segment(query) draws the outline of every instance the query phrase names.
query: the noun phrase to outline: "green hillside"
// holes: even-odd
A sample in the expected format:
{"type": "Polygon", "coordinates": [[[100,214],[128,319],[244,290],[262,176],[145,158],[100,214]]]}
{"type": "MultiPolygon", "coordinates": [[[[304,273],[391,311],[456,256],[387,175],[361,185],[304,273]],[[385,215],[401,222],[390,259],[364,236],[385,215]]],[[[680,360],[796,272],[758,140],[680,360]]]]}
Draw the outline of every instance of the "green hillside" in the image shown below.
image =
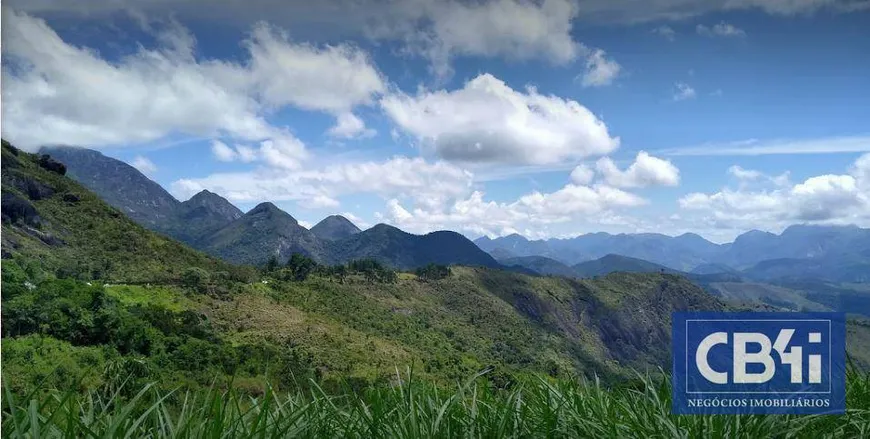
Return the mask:
{"type": "MultiPolygon", "coordinates": [[[[2,345],[4,398],[10,401],[3,415],[4,431],[22,431],[15,401],[28,401],[29,428],[56,421],[33,415],[63,406],[52,399],[58,389],[69,389],[69,400],[87,404],[83,398],[117,398],[134,410],[151,397],[180,389],[165,400],[163,420],[184,403],[181,391],[199,395],[209,387],[256,399],[274,390],[281,395],[321,395],[326,402],[342,395],[389,391],[386,386],[406,382],[396,370],[409,370],[433,396],[486,370],[486,388],[497,392],[518,390],[529,383],[576,383],[576,378],[600,379],[606,386],[632,384],[638,370],[661,378],[670,363],[670,315],[675,310],[727,310],[736,308],[679,275],[664,273],[613,273],[586,279],[534,276],[484,266],[493,260],[480,251],[464,254],[471,266],[435,267],[418,275],[388,271],[372,260],[337,266],[313,266],[300,277],[296,266],[270,266],[260,271],[225,263],[143,228],[64,175],[63,165],[45,156],[29,155],[3,142],[2,345]],[[370,276],[367,269],[382,270],[390,276],[370,276]],[[153,384],[153,392],[136,393],[153,384]]],[[[399,230],[381,226],[346,237],[344,260],[394,253],[405,267],[419,265],[418,257],[439,261],[450,259],[449,250],[472,244],[457,234],[441,232],[407,238],[399,230]]],[[[857,321],[849,324],[848,349],[858,368],[870,368],[870,325],[857,321]]],[[[266,205],[235,220],[256,225],[296,224],[275,208],[266,205]]],[[[581,395],[594,387],[564,387],[581,395]]],[[[291,263],[305,264],[306,258],[293,257],[291,263]]],[[[294,242],[288,233],[286,249],[294,242]]]]}
{"type": "Polygon", "coordinates": [[[178,279],[187,268],[196,267],[241,279],[251,275],[252,271],[230,265],[191,249],[177,242],[145,229],[80,185],[64,175],[65,168],[56,161],[18,150],[4,140],[2,144],[2,189],[3,203],[2,246],[4,275],[19,269],[36,278],[43,276],[71,277],[90,280],[94,279],[110,282],[161,282],[178,279]]]}

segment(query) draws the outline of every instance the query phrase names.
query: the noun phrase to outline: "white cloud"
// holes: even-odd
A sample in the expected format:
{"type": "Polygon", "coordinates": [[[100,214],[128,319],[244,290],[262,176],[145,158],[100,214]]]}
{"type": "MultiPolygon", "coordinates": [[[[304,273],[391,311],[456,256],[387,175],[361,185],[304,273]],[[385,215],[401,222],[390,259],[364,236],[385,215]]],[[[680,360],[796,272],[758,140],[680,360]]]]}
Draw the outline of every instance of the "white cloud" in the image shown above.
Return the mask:
{"type": "Polygon", "coordinates": [[[417,96],[391,95],[382,99],[381,104],[385,112],[400,128],[417,137],[423,146],[432,150],[439,156],[448,160],[464,162],[517,164],[548,164],[595,155],[604,155],[619,147],[619,137],[610,137],[606,125],[590,111],[575,101],[540,94],[530,86],[524,93],[513,90],[502,81],[489,74],[483,74],[468,82],[462,89],[451,91],[420,92],[417,96]]]}
{"type": "Polygon", "coordinates": [[[261,22],[254,27],[250,39],[244,43],[251,57],[248,69],[252,81],[260,98],[264,103],[277,107],[289,105],[304,109],[338,113],[346,112],[355,106],[368,104],[372,102],[376,94],[382,93],[386,87],[385,82],[364,51],[346,44],[327,46],[320,48],[306,44],[295,44],[289,41],[285,32],[261,22]]]}
{"type": "MultiPolygon", "coordinates": [[[[367,34],[373,38],[398,40],[404,43],[406,52],[422,56],[430,60],[433,71],[438,77],[445,77],[453,72],[449,62],[456,56],[500,57],[517,60],[542,59],[558,65],[573,61],[584,51],[584,47],[571,38],[572,21],[576,14],[576,7],[571,0],[544,0],[535,2],[522,0],[497,0],[481,2],[406,0],[386,3],[387,10],[380,13],[370,10],[371,15],[366,26],[367,34]]],[[[375,9],[379,6],[368,4],[375,9]]]]}
{"type": "Polygon", "coordinates": [[[664,25],[652,29],[652,33],[653,33],[662,37],[670,41],[675,41],[676,33],[670,26],[664,25]]]}
{"type": "Polygon", "coordinates": [[[340,202],[337,200],[326,195],[319,194],[299,204],[307,208],[314,209],[335,208],[340,206],[340,202]]]}
{"type": "Polygon", "coordinates": [[[592,182],[595,174],[594,170],[585,164],[581,164],[574,168],[570,174],[570,178],[573,183],[579,185],[586,185],[592,182]]]}
{"type": "Polygon", "coordinates": [[[358,117],[352,113],[348,112],[338,114],[336,125],[329,129],[329,133],[331,136],[348,139],[372,137],[377,134],[375,130],[366,128],[364,122],[358,117]]]}
{"type": "Polygon", "coordinates": [[[764,175],[760,171],[754,170],[745,169],[738,165],[734,165],[728,168],[728,173],[740,180],[757,180],[764,175]]]}
{"type": "Polygon", "coordinates": [[[237,155],[236,151],[227,145],[223,142],[218,140],[213,140],[211,149],[214,155],[217,159],[221,161],[228,162],[232,161],[236,159],[237,155]]]}
{"type": "Polygon", "coordinates": [[[304,144],[300,141],[292,137],[285,137],[272,140],[272,139],[261,142],[260,147],[260,154],[264,162],[272,166],[290,170],[294,170],[300,167],[299,158],[304,152],[304,144]]]}
{"type": "Polygon", "coordinates": [[[694,88],[687,84],[683,82],[676,82],[675,85],[675,91],[673,97],[673,101],[679,101],[696,98],[696,92],[694,88]]]}
{"type": "Polygon", "coordinates": [[[435,208],[420,207],[406,208],[397,199],[389,200],[388,213],[385,220],[407,230],[419,233],[440,229],[450,229],[479,234],[500,235],[521,229],[526,236],[536,236],[550,225],[584,221],[591,217],[600,222],[615,217],[614,210],[645,205],[647,201],[635,195],[603,185],[588,186],[569,184],[555,192],[547,193],[535,192],[525,195],[510,203],[502,203],[484,200],[484,192],[474,191],[467,198],[457,199],[452,204],[435,208]]]}
{"type": "Polygon", "coordinates": [[[840,137],[809,139],[779,139],[765,140],[751,139],[726,143],[709,144],[686,147],[665,149],[657,151],[663,155],[682,156],[747,156],[793,154],[824,154],[841,153],[870,152],[870,136],[846,136],[840,137]]]}
{"type": "Polygon", "coordinates": [[[382,162],[366,162],[330,165],[320,169],[310,170],[300,170],[290,173],[275,169],[265,168],[235,173],[220,173],[197,179],[181,179],[171,185],[172,192],[182,200],[204,189],[221,194],[232,201],[243,202],[278,201],[296,200],[307,206],[326,207],[337,207],[337,198],[343,195],[366,193],[372,193],[387,197],[403,196],[419,199],[421,203],[440,204],[451,198],[467,193],[471,187],[472,174],[462,169],[445,162],[430,163],[420,158],[395,157],[382,162]]]}
{"type": "Polygon", "coordinates": [[[67,44],[43,20],[21,13],[4,10],[3,72],[2,107],[5,137],[29,150],[44,144],[72,144],[96,148],[156,141],[174,133],[208,137],[226,136],[238,141],[261,142],[261,149],[280,152],[283,167],[296,166],[308,156],[304,144],[285,128],[271,125],[265,117],[283,104],[338,114],[355,106],[370,103],[386,86],[363,52],[347,46],[316,47],[291,43],[273,27],[258,24],[245,44],[250,59],[240,63],[203,59],[195,57],[195,40],[186,29],[172,22],[157,34],[158,48],[148,49],[141,47],[134,53],[112,62],[102,59],[96,51],[67,44]]]}
{"type": "Polygon", "coordinates": [[[619,170],[615,163],[608,157],[601,158],[596,164],[596,168],[606,183],[614,187],[627,188],[638,188],[652,186],[675,186],[679,184],[680,177],[678,168],[669,161],[652,156],[641,150],[637,155],[634,162],[624,171],[619,170]]]}
{"type": "Polygon", "coordinates": [[[582,85],[585,87],[594,87],[610,85],[620,72],[621,66],[616,62],[605,58],[605,52],[600,49],[596,49],[587,57],[586,64],[586,71],[582,76],[582,85]]]}
{"type": "Polygon", "coordinates": [[[696,27],[696,30],[698,34],[706,36],[737,37],[745,37],[747,32],[730,24],[723,21],[710,27],[699,23],[696,27]]]}
{"type": "Polygon", "coordinates": [[[146,175],[150,175],[156,172],[158,168],[152,161],[145,157],[140,155],[137,155],[130,164],[141,172],[146,175]]]}
{"type": "Polygon", "coordinates": [[[811,177],[800,183],[791,185],[783,176],[772,178],[778,185],[773,189],[742,186],[738,189],[725,188],[712,194],[692,193],[681,198],[678,203],[682,209],[702,214],[703,218],[718,223],[720,227],[777,229],[794,222],[805,222],[827,224],[851,224],[870,225],[870,154],[865,154],[852,165],[846,174],[830,174],[811,177]]]}

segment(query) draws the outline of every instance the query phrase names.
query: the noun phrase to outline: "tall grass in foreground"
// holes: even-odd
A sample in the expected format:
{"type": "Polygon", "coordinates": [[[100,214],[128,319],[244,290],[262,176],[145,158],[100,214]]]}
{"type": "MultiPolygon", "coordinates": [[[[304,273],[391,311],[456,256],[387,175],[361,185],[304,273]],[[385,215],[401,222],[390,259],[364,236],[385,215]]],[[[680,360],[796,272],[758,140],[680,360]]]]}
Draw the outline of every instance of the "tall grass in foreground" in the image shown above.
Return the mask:
{"type": "Polygon", "coordinates": [[[206,390],[199,392],[161,392],[151,385],[143,387],[134,397],[122,398],[119,393],[36,392],[18,401],[7,390],[3,395],[2,437],[49,437],[88,438],[104,437],[261,438],[293,437],[312,438],[486,438],[509,437],[679,438],[698,437],[708,438],[819,437],[853,438],[870,437],[870,375],[851,371],[847,383],[847,414],[840,416],[674,416],[670,414],[670,380],[641,376],[637,386],[610,389],[595,381],[527,381],[508,391],[491,390],[476,377],[450,393],[419,383],[328,396],[315,385],[312,392],[278,395],[269,389],[259,398],[244,396],[232,390],[206,390]]]}

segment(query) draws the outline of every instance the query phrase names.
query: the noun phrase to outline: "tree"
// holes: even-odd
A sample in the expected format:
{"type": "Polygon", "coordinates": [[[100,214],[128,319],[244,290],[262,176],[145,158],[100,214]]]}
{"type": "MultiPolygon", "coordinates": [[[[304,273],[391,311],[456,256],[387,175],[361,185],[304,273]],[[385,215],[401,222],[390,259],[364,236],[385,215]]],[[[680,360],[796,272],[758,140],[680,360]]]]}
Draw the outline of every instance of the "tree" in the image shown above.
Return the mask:
{"type": "Polygon", "coordinates": [[[182,285],[200,292],[204,292],[208,287],[210,276],[206,270],[198,267],[189,267],[181,274],[181,281],[182,285]]]}
{"type": "Polygon", "coordinates": [[[299,253],[294,253],[290,258],[286,266],[293,281],[303,281],[308,278],[309,275],[316,270],[318,266],[317,262],[310,258],[299,253]]]}
{"type": "Polygon", "coordinates": [[[273,272],[278,269],[279,264],[276,256],[272,255],[266,263],[264,267],[264,272],[269,273],[273,272]]]}
{"type": "Polygon", "coordinates": [[[451,272],[449,266],[431,263],[423,267],[418,268],[415,273],[421,281],[431,281],[443,279],[450,276],[451,272]]]}

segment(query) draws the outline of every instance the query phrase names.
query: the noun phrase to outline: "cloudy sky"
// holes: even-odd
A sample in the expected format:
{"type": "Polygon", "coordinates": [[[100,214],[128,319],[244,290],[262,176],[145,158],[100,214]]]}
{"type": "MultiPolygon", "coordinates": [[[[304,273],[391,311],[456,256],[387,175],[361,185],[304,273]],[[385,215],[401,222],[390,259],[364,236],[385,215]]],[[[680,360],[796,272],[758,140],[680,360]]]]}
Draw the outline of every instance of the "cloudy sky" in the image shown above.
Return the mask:
{"type": "Polygon", "coordinates": [[[474,236],[520,233],[533,238],[573,236],[594,231],[696,233],[721,243],[748,229],[779,231],[790,223],[870,224],[870,2],[863,0],[325,0],[321,2],[264,0],[120,0],[114,1],[8,0],[2,4],[2,136],[27,150],[51,143],[86,146],[131,163],[183,201],[204,188],[220,193],[245,211],[262,201],[272,201],[307,225],[329,214],[342,213],[364,227],[383,221],[413,232],[450,229],[474,236]]]}

